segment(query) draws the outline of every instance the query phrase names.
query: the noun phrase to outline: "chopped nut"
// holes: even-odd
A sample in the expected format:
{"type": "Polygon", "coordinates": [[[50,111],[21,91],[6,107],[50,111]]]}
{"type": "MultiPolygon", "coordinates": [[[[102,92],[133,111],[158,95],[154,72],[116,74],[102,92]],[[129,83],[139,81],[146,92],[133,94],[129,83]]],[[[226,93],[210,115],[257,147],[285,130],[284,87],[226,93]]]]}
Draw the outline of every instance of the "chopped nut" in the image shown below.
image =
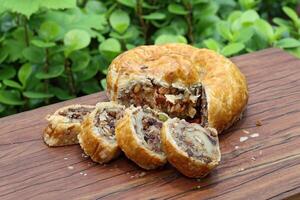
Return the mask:
{"type": "Polygon", "coordinates": [[[262,126],[262,122],[259,120],[256,121],[256,126],[262,126]]]}
{"type": "Polygon", "coordinates": [[[136,93],[138,93],[140,91],[141,87],[141,85],[140,84],[136,84],[134,87],[134,88],[133,92],[136,93]]]}

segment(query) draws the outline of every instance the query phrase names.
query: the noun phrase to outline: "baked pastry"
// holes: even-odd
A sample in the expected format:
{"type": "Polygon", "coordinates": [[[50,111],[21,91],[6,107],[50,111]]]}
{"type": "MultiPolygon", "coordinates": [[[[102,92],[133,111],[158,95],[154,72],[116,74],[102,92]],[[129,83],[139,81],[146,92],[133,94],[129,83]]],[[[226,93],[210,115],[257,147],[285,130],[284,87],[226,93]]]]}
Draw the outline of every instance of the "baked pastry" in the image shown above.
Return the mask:
{"type": "Polygon", "coordinates": [[[200,49],[184,44],[166,44],[164,45],[157,45],[141,46],[125,52],[114,59],[109,68],[107,79],[107,92],[110,99],[121,103],[127,106],[131,105],[140,106],[147,105],[152,108],[157,109],[166,113],[171,117],[177,117],[186,119],[190,121],[199,123],[203,126],[216,128],[220,132],[229,127],[240,117],[247,103],[248,97],[248,91],[245,77],[236,66],[228,59],[211,50],[205,49],[200,49]]]}
{"type": "Polygon", "coordinates": [[[204,177],[206,175],[214,168],[219,164],[221,157],[219,146],[218,137],[217,131],[212,128],[202,128],[199,124],[186,122],[184,119],[173,118],[166,121],[163,125],[161,133],[161,137],[163,149],[167,156],[168,161],[183,174],[186,176],[194,178],[204,177]]]}
{"type": "Polygon", "coordinates": [[[49,123],[44,131],[43,138],[45,143],[50,146],[62,146],[67,145],[78,144],[77,136],[81,129],[81,123],[86,115],[87,115],[96,107],[89,105],[81,105],[75,104],[77,105],[72,105],[60,108],[54,114],[46,116],[46,119],[49,123]]]}
{"type": "Polygon", "coordinates": [[[160,132],[162,125],[164,119],[165,121],[168,117],[164,114],[155,112],[149,108],[134,107],[130,107],[125,110],[124,117],[117,122],[116,131],[116,136],[117,142],[119,146],[128,158],[130,159],[142,168],[149,170],[156,168],[165,164],[166,162],[166,158],[165,153],[161,150],[160,132]]]}
{"type": "Polygon", "coordinates": [[[119,156],[120,152],[121,152],[117,144],[115,137],[115,124],[118,119],[122,117],[125,107],[121,105],[117,104],[113,102],[102,102],[97,104],[95,110],[87,117],[85,119],[82,124],[82,130],[78,137],[79,143],[81,147],[88,156],[90,156],[93,161],[100,163],[106,163],[119,156]]]}

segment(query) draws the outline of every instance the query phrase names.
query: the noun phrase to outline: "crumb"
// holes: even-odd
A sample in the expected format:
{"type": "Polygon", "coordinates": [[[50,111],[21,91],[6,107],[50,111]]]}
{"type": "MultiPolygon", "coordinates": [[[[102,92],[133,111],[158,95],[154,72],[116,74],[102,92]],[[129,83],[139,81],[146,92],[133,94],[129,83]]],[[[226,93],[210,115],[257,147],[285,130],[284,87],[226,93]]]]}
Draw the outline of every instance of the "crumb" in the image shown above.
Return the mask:
{"type": "Polygon", "coordinates": [[[87,173],[82,174],[85,176],[87,176],[87,173]]]}
{"type": "Polygon", "coordinates": [[[238,148],[239,150],[239,146],[235,146],[236,151],[238,148]]]}
{"type": "Polygon", "coordinates": [[[129,172],[125,173],[128,175],[131,173],[129,172]]]}
{"type": "Polygon", "coordinates": [[[262,155],[262,150],[260,150],[259,153],[259,155],[262,155]]]}
{"type": "Polygon", "coordinates": [[[262,126],[262,122],[259,120],[256,121],[256,126],[262,126]]]}
{"type": "Polygon", "coordinates": [[[83,175],[83,172],[78,173],[81,175],[83,175]]]}
{"type": "Polygon", "coordinates": [[[67,156],[66,158],[65,156],[64,160],[68,160],[67,156]]]}
{"type": "Polygon", "coordinates": [[[244,137],[240,137],[240,142],[243,142],[247,140],[249,138],[246,136],[242,136],[244,137]]]}
{"type": "Polygon", "coordinates": [[[194,187],[193,186],[193,190],[197,190],[201,188],[201,187],[202,186],[198,185],[194,187]]]}
{"type": "Polygon", "coordinates": [[[244,168],[240,168],[239,171],[240,173],[240,171],[244,171],[244,168]]]}
{"type": "Polygon", "coordinates": [[[251,133],[250,132],[244,129],[242,131],[247,134],[251,133]]]}
{"type": "Polygon", "coordinates": [[[249,136],[253,138],[260,136],[259,135],[259,133],[254,133],[249,136]]]}
{"type": "Polygon", "coordinates": [[[198,182],[201,182],[201,179],[199,178],[195,180],[198,182]]]}
{"type": "Polygon", "coordinates": [[[75,168],[72,166],[68,166],[68,170],[69,168],[71,170],[75,168]]]}
{"type": "Polygon", "coordinates": [[[146,175],[146,172],[141,172],[139,175],[139,177],[142,177],[146,175]]]}
{"type": "Polygon", "coordinates": [[[87,158],[89,156],[85,154],[83,152],[81,156],[84,158],[87,158]]]}
{"type": "Polygon", "coordinates": [[[250,158],[253,160],[254,162],[256,159],[254,156],[250,158]]]}
{"type": "Polygon", "coordinates": [[[135,176],[130,176],[131,179],[135,178],[135,176]]]}

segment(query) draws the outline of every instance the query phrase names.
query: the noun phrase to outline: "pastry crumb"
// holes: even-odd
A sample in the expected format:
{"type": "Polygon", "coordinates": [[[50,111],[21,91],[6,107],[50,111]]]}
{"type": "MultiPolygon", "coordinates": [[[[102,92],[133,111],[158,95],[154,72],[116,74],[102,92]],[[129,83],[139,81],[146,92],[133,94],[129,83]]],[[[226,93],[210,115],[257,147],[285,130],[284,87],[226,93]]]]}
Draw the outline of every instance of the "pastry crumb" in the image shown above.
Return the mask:
{"type": "Polygon", "coordinates": [[[146,175],[146,172],[141,172],[139,175],[139,177],[142,177],[146,175]]]}
{"type": "Polygon", "coordinates": [[[235,146],[236,151],[238,148],[239,150],[239,146],[235,146]]]}
{"type": "Polygon", "coordinates": [[[87,173],[82,174],[85,176],[87,176],[87,173]]]}
{"type": "Polygon", "coordinates": [[[193,190],[197,190],[201,188],[201,187],[202,186],[198,185],[194,187],[193,186],[193,190]]]}
{"type": "Polygon", "coordinates": [[[251,157],[251,160],[255,161],[257,159],[254,157],[255,156],[251,157]]]}
{"type": "Polygon", "coordinates": [[[247,134],[251,133],[250,132],[244,129],[242,131],[247,134]]]}
{"type": "Polygon", "coordinates": [[[243,142],[249,139],[248,138],[247,136],[244,136],[240,137],[240,142],[243,142]]]}
{"type": "Polygon", "coordinates": [[[78,173],[81,175],[83,175],[83,172],[78,173]]]}
{"type": "Polygon", "coordinates": [[[87,158],[89,156],[83,153],[80,155],[84,158],[87,158]]]}
{"type": "Polygon", "coordinates": [[[75,168],[72,166],[68,166],[68,169],[73,170],[75,168]]]}
{"type": "Polygon", "coordinates": [[[239,172],[244,171],[244,168],[241,168],[240,167],[239,172]]]}
{"type": "Polygon", "coordinates": [[[262,150],[260,150],[259,153],[259,155],[262,155],[262,150]]]}
{"type": "Polygon", "coordinates": [[[64,160],[68,160],[67,156],[66,158],[65,156],[64,160]]]}
{"type": "Polygon", "coordinates": [[[256,121],[256,126],[262,126],[262,122],[259,120],[256,121]]]}
{"type": "Polygon", "coordinates": [[[249,136],[253,138],[260,136],[259,135],[259,133],[254,133],[249,136]]]}

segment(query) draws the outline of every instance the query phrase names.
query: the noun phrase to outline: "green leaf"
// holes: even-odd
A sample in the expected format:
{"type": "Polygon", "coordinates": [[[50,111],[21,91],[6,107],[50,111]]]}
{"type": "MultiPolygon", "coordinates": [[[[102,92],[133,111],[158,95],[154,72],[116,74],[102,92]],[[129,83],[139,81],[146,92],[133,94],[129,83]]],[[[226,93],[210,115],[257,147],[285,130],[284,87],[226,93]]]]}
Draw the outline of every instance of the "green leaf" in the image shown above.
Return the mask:
{"type": "Polygon", "coordinates": [[[88,33],[86,31],[77,29],[73,29],[66,34],[64,38],[64,43],[66,47],[65,54],[66,57],[68,57],[71,52],[77,50],[84,48],[89,45],[90,41],[90,37],[88,33]]]}
{"type": "Polygon", "coordinates": [[[11,80],[5,79],[7,80],[3,80],[3,83],[7,86],[18,89],[22,90],[23,89],[22,84],[21,86],[18,82],[11,80]]]}
{"type": "Polygon", "coordinates": [[[73,72],[77,72],[85,69],[88,65],[90,61],[90,56],[88,52],[79,51],[75,51],[77,52],[73,52],[70,56],[71,61],[72,59],[72,70],[73,72]]]}
{"type": "Polygon", "coordinates": [[[218,42],[213,39],[208,39],[203,42],[207,48],[208,48],[215,51],[219,52],[221,47],[221,46],[218,42]]]}
{"type": "Polygon", "coordinates": [[[227,40],[232,41],[233,37],[233,36],[229,28],[230,27],[228,23],[224,21],[220,21],[217,25],[217,30],[222,37],[227,40]]]}
{"type": "Polygon", "coordinates": [[[231,39],[235,42],[239,42],[244,43],[246,42],[253,36],[254,32],[252,28],[250,27],[248,28],[244,28],[239,31],[235,32],[233,36],[233,39],[231,39]]]}
{"type": "Polygon", "coordinates": [[[32,65],[28,63],[27,63],[23,65],[22,65],[18,72],[18,78],[21,83],[23,86],[24,88],[26,85],[27,81],[30,76],[32,72],[32,65]]]}
{"type": "Polygon", "coordinates": [[[34,13],[38,11],[41,8],[58,9],[71,8],[76,6],[76,0],[51,0],[47,1],[43,0],[32,0],[28,1],[10,0],[0,0],[0,5],[4,8],[13,12],[19,13],[24,15],[28,18],[34,13]]]}
{"type": "Polygon", "coordinates": [[[288,7],[283,7],[283,11],[284,11],[286,15],[288,15],[291,20],[292,18],[292,20],[297,27],[299,27],[300,25],[300,21],[298,16],[296,12],[292,9],[288,7]]]}
{"type": "Polygon", "coordinates": [[[30,46],[26,48],[25,48],[22,53],[25,58],[29,61],[33,63],[42,63],[44,61],[45,57],[45,52],[42,50],[34,46],[30,46]]]}
{"type": "Polygon", "coordinates": [[[73,95],[70,95],[68,91],[69,90],[60,89],[62,88],[55,87],[51,86],[53,87],[49,87],[51,88],[49,89],[51,93],[55,94],[56,97],[60,100],[67,100],[77,97],[73,95]]]}
{"type": "Polygon", "coordinates": [[[80,72],[78,72],[76,73],[77,77],[77,81],[81,82],[86,81],[90,79],[95,76],[98,72],[98,66],[92,63],[86,68],[86,69],[80,72]]]}
{"type": "Polygon", "coordinates": [[[105,78],[100,81],[100,82],[103,89],[106,90],[107,88],[107,83],[105,78]]]}
{"type": "Polygon", "coordinates": [[[81,90],[86,94],[90,94],[98,92],[101,90],[99,83],[96,79],[92,79],[82,82],[81,86],[81,90]]]}
{"type": "Polygon", "coordinates": [[[55,46],[55,43],[51,42],[45,42],[41,40],[31,40],[30,42],[34,45],[41,48],[47,48],[55,46]]]}
{"type": "Polygon", "coordinates": [[[119,41],[113,38],[110,38],[102,42],[99,46],[99,50],[100,52],[106,59],[111,60],[118,55],[121,51],[121,45],[119,41]]]}
{"type": "Polygon", "coordinates": [[[7,53],[8,54],[7,61],[12,62],[16,61],[17,60],[22,58],[23,56],[23,54],[21,53],[26,46],[24,42],[22,42],[12,39],[7,39],[3,41],[3,47],[7,53]]]}
{"type": "Polygon", "coordinates": [[[0,64],[7,58],[8,54],[8,53],[4,48],[0,48],[0,64]]]}
{"type": "Polygon", "coordinates": [[[155,40],[155,44],[159,44],[176,43],[187,43],[187,39],[184,36],[180,35],[172,35],[165,34],[158,36],[155,40]]]}
{"type": "Polygon", "coordinates": [[[171,13],[179,15],[186,15],[190,12],[186,10],[183,6],[179,4],[171,3],[168,7],[168,11],[171,13]]]}
{"type": "Polygon", "coordinates": [[[120,33],[122,33],[127,30],[128,27],[130,23],[130,19],[128,14],[125,12],[121,10],[116,10],[110,15],[109,19],[110,23],[114,30],[115,30],[120,33]]]}
{"type": "Polygon", "coordinates": [[[101,2],[93,0],[89,0],[89,2],[88,0],[85,6],[85,10],[88,12],[94,13],[97,14],[101,14],[106,12],[107,10],[104,4],[101,2]]]}
{"type": "Polygon", "coordinates": [[[256,29],[256,31],[268,41],[270,42],[268,43],[272,43],[274,38],[274,32],[272,27],[269,23],[262,19],[259,19],[255,21],[256,29]]]}
{"type": "Polygon", "coordinates": [[[300,41],[293,38],[286,38],[279,40],[276,44],[277,47],[284,48],[292,48],[299,47],[300,45],[300,41]]]}
{"type": "Polygon", "coordinates": [[[54,66],[49,66],[49,71],[47,72],[41,71],[36,73],[35,76],[36,78],[41,79],[49,79],[59,77],[64,71],[64,66],[62,65],[58,65],[54,66]]]}
{"type": "Polygon", "coordinates": [[[53,41],[58,38],[59,34],[60,34],[61,30],[60,26],[55,22],[53,21],[46,21],[41,24],[41,25],[38,32],[39,32],[40,37],[47,41],[53,41]]]}
{"type": "Polygon", "coordinates": [[[16,70],[12,67],[8,66],[2,69],[0,69],[0,80],[8,79],[13,78],[16,74],[16,70]]]}
{"type": "Polygon", "coordinates": [[[260,18],[256,11],[254,10],[248,10],[242,14],[240,19],[240,23],[243,24],[250,24],[254,22],[258,19],[260,18]]]}
{"type": "Polygon", "coordinates": [[[37,99],[50,98],[54,96],[53,94],[47,93],[38,92],[30,91],[26,91],[22,93],[24,94],[23,95],[28,98],[37,99]]]}
{"type": "Polygon", "coordinates": [[[1,90],[0,93],[0,103],[2,103],[8,105],[15,105],[13,106],[20,105],[24,105],[25,103],[25,101],[21,100],[20,95],[21,94],[17,91],[13,90],[6,91],[8,90],[1,90]]]}
{"type": "Polygon", "coordinates": [[[223,54],[225,56],[230,56],[239,52],[245,48],[244,44],[240,43],[232,43],[230,44],[229,44],[222,49],[221,54],[223,54]]]}
{"type": "Polygon", "coordinates": [[[134,8],[136,7],[136,0],[118,0],[116,1],[124,5],[129,7],[134,8]]]}
{"type": "Polygon", "coordinates": [[[158,12],[154,12],[148,15],[144,15],[143,18],[147,20],[162,20],[166,18],[166,15],[164,13],[158,12]]]}

